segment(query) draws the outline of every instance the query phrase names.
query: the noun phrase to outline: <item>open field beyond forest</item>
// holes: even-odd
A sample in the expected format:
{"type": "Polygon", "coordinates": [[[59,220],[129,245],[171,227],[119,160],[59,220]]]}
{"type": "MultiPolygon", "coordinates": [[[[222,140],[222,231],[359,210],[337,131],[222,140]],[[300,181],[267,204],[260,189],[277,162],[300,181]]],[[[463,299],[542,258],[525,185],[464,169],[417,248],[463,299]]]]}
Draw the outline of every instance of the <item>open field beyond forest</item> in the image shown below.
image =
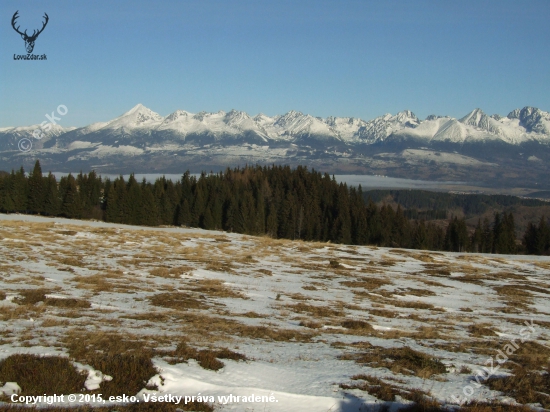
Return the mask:
{"type": "MultiPolygon", "coordinates": [[[[0,214],[0,395],[0,411],[11,410],[10,395],[74,394],[96,396],[138,395],[139,404],[91,403],[99,411],[230,411],[433,411],[457,409],[471,411],[515,411],[550,408],[550,257],[445,253],[283,240],[195,229],[169,228],[144,228],[96,222],[0,214]],[[153,393],[196,397],[186,404],[144,402],[153,393]],[[251,394],[264,401],[249,403],[251,394]]],[[[59,404],[43,411],[64,410],[59,404]]],[[[91,406],[74,403],[83,411],[91,406]]]]}

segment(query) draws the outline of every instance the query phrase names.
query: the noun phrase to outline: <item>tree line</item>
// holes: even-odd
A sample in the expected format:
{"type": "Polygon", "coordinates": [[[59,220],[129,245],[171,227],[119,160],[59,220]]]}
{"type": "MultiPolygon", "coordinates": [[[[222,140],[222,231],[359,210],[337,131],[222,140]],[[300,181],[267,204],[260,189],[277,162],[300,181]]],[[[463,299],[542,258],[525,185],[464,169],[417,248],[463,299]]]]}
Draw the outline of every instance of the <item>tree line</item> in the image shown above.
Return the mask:
{"type": "Polygon", "coordinates": [[[435,216],[432,218],[439,218],[438,213],[444,213],[448,210],[461,209],[466,216],[472,216],[484,214],[488,210],[495,208],[517,206],[527,206],[532,207],[549,205],[548,203],[538,199],[530,198],[521,198],[516,196],[506,195],[466,194],[440,192],[412,189],[397,189],[393,190],[381,189],[377,189],[363,192],[367,201],[369,197],[376,203],[390,199],[410,211],[417,213],[417,210],[422,210],[430,212],[435,216]]]}
{"type": "Polygon", "coordinates": [[[126,180],[121,176],[113,180],[101,178],[94,172],[63,176],[58,180],[50,173],[44,176],[38,161],[28,177],[23,168],[0,176],[0,211],[9,213],[16,212],[73,218],[96,219],[116,223],[153,226],[174,225],[291,239],[434,250],[494,253],[519,253],[548,254],[550,250],[550,227],[544,218],[537,224],[530,224],[521,242],[516,239],[513,214],[496,213],[492,222],[487,219],[480,221],[473,232],[469,233],[464,218],[453,217],[446,225],[421,219],[410,219],[399,205],[395,210],[389,205],[379,206],[371,200],[366,201],[361,187],[349,187],[344,183],[337,183],[334,177],[301,167],[293,169],[287,166],[259,166],[231,169],[215,174],[201,174],[198,178],[185,172],[180,180],[174,182],[163,177],[153,182],[137,181],[133,174],[126,180]]]}

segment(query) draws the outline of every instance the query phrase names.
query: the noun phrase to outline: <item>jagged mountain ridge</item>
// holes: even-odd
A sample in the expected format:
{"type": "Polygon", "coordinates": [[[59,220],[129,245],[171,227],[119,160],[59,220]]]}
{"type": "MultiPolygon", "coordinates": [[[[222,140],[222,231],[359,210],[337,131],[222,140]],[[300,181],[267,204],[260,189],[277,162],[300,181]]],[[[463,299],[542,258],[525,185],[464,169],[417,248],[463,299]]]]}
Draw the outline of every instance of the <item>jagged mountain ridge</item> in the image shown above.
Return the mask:
{"type": "MultiPolygon", "coordinates": [[[[505,118],[498,115],[489,116],[480,109],[475,109],[461,119],[432,115],[420,121],[413,112],[406,110],[393,115],[387,114],[368,121],[351,117],[329,117],[325,119],[296,111],[272,117],[260,114],[253,117],[245,112],[235,110],[212,113],[202,112],[194,114],[183,110],[178,110],[164,117],[139,103],[126,113],[107,122],[91,124],[85,127],[64,129],[57,125],[45,136],[44,143],[53,140],[47,147],[67,148],[76,141],[95,143],[137,144],[151,146],[167,142],[180,143],[233,143],[241,141],[248,143],[265,144],[271,142],[295,142],[299,144],[301,140],[350,144],[374,144],[392,140],[415,139],[428,143],[432,141],[455,143],[495,140],[510,144],[532,141],[550,143],[550,113],[531,107],[513,110],[505,118]]],[[[0,138],[8,136],[31,137],[36,126],[0,129],[0,138]]]]}
{"type": "Polygon", "coordinates": [[[531,140],[542,142],[550,142],[550,114],[539,109],[530,107],[514,110],[505,117],[496,115],[488,116],[480,109],[476,109],[461,119],[446,117],[421,121],[410,111],[406,110],[393,115],[387,114],[368,121],[356,118],[336,117],[321,118],[295,111],[272,117],[261,114],[252,117],[245,112],[235,110],[212,113],[202,112],[195,114],[180,110],[163,117],[140,104],[121,116],[109,122],[95,132],[107,132],[115,135],[117,131],[129,134],[135,131],[167,132],[185,142],[187,136],[198,135],[211,135],[216,142],[232,136],[239,136],[247,133],[256,136],[258,142],[299,140],[304,137],[311,138],[322,141],[333,140],[345,143],[360,143],[373,144],[390,139],[394,134],[400,137],[405,135],[429,141],[433,139],[460,143],[470,140],[501,140],[507,143],[515,144],[531,140]]]}
{"type": "Polygon", "coordinates": [[[351,117],[316,117],[296,111],[271,117],[261,113],[254,116],[242,111],[191,113],[180,109],[164,117],[139,103],[122,115],[106,122],[95,123],[81,128],[66,128],[56,125],[40,140],[33,139],[32,132],[40,125],[0,129],[0,169],[9,170],[23,164],[28,169],[37,157],[51,170],[64,171],[94,169],[110,173],[145,172],[177,173],[188,168],[195,171],[222,169],[226,167],[248,164],[299,164],[337,173],[373,173],[420,179],[447,180],[469,180],[476,170],[479,178],[542,180],[550,171],[550,114],[534,107],[513,110],[507,116],[489,115],[476,108],[461,119],[432,115],[421,121],[413,112],[406,110],[393,115],[387,114],[368,121],[351,117]],[[32,141],[32,151],[24,152],[18,151],[18,141],[25,136],[32,141]]]}

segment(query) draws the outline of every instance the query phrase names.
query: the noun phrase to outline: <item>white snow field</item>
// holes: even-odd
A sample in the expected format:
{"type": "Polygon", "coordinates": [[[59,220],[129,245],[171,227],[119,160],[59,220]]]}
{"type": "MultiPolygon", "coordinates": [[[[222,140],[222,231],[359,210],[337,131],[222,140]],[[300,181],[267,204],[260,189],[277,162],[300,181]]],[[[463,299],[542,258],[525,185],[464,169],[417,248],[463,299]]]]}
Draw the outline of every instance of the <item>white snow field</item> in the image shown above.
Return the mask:
{"type": "MultiPolygon", "coordinates": [[[[418,389],[449,406],[461,401],[492,400],[514,405],[516,400],[475,381],[475,373],[495,358],[508,342],[515,341],[518,352],[527,348],[550,349],[550,257],[446,253],[284,240],[186,228],[147,228],[88,221],[0,214],[0,360],[22,353],[70,357],[77,368],[87,371],[86,389],[99,391],[108,377],[72,356],[75,345],[82,341],[92,350],[106,339],[133,342],[151,349],[157,373],[139,393],[140,402],[153,395],[204,396],[218,411],[375,411],[384,401],[359,381],[373,382],[376,377],[398,391],[387,410],[395,410],[410,403],[410,392],[418,389]],[[246,356],[246,360],[222,359],[224,367],[216,371],[203,368],[195,358],[177,361],[169,356],[181,341],[197,350],[226,348],[246,356]],[[425,354],[426,364],[416,369],[391,356],[409,350],[425,354]],[[43,291],[47,299],[25,304],[23,297],[30,290],[43,291]]],[[[0,382],[0,394],[17,392],[17,382],[0,382]]],[[[513,361],[503,361],[493,376],[508,375],[513,361]]]]}

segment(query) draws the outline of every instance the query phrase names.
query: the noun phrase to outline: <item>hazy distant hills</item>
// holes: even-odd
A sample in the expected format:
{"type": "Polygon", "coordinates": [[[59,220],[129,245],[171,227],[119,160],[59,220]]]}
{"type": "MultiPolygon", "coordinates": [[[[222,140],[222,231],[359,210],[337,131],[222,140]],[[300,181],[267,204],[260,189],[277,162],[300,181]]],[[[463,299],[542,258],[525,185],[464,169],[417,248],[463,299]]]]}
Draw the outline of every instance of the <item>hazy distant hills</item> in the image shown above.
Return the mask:
{"type": "Polygon", "coordinates": [[[332,173],[375,173],[403,177],[442,180],[482,180],[491,184],[518,184],[545,187],[550,157],[550,113],[531,107],[513,110],[507,116],[489,115],[476,108],[461,119],[432,115],[421,121],[408,109],[394,115],[388,114],[366,121],[358,118],[338,117],[320,118],[294,111],[272,117],[261,114],[253,116],[241,111],[209,113],[203,112],[195,114],[180,110],[164,117],[139,104],[126,113],[107,122],[96,123],[80,128],[63,128],[57,125],[45,132],[41,141],[32,137],[32,132],[40,125],[0,129],[0,169],[9,169],[23,165],[29,167],[38,157],[46,170],[73,171],[94,169],[111,173],[144,172],[179,173],[185,171],[219,170],[229,166],[252,164],[301,164],[332,173]],[[25,154],[18,149],[18,141],[26,137],[32,141],[33,148],[25,154]]]}

